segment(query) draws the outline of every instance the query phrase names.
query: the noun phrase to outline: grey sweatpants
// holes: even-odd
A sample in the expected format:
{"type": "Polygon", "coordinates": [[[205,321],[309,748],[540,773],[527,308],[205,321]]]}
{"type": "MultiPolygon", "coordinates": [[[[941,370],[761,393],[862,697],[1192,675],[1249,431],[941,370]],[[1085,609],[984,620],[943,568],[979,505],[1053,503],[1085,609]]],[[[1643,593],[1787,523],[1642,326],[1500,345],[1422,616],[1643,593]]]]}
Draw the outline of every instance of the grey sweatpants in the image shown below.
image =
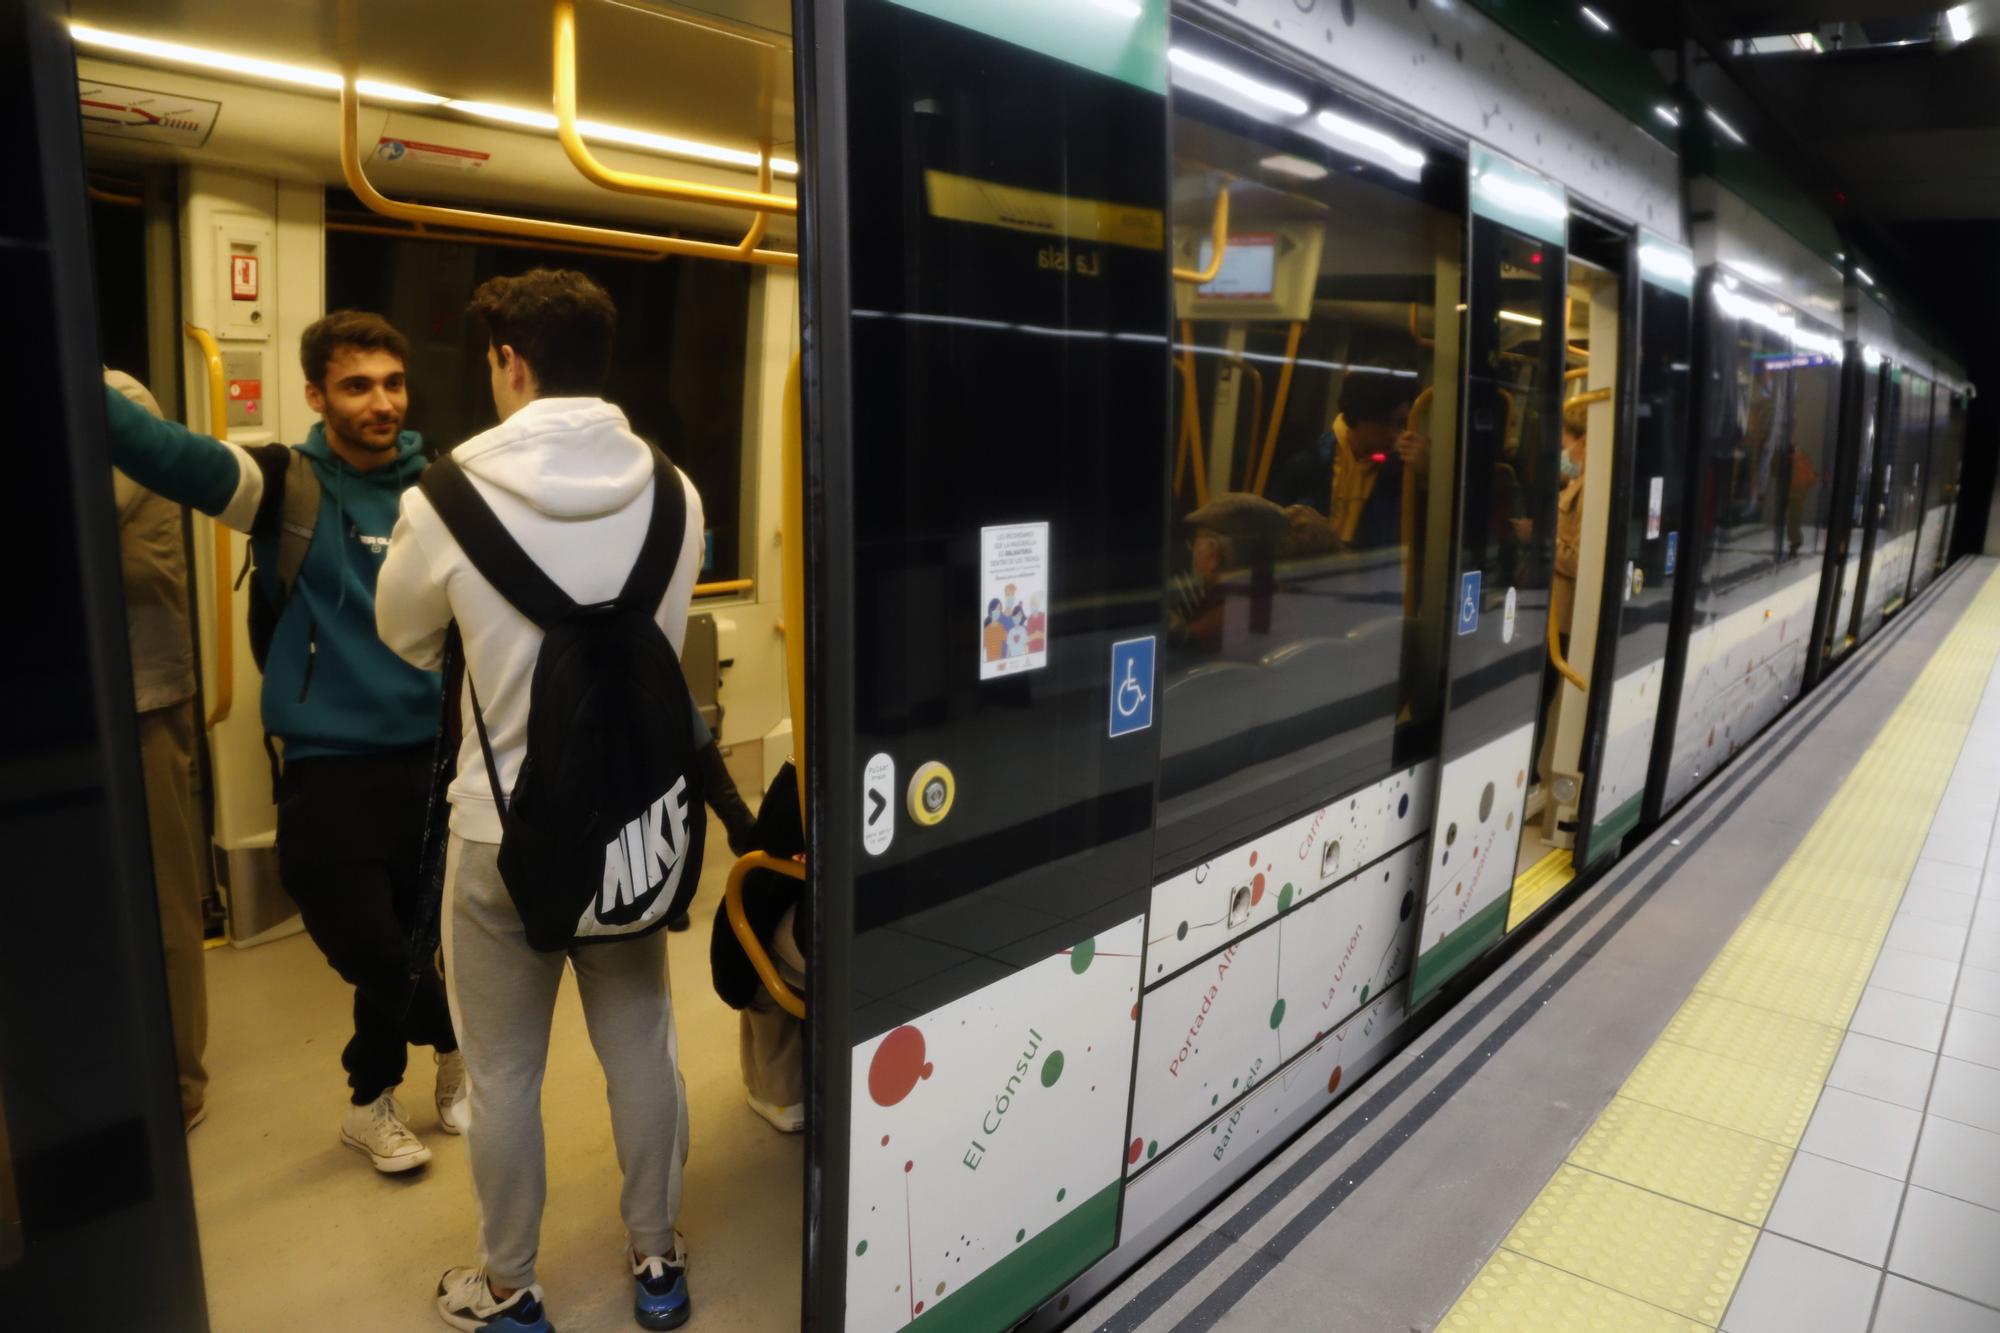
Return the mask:
{"type": "MultiPolygon", "coordinates": [[[[533,1283],[546,1184],[541,1095],[552,1018],[566,958],[532,949],[496,868],[498,845],[466,841],[453,834],[448,851],[444,945],[450,1007],[469,1078],[468,1153],[481,1222],[482,1263],[491,1281],[517,1288],[533,1283]]],[[[620,1207],[633,1249],[642,1255],[673,1254],[687,1143],[686,1093],[677,1066],[677,1043],[668,981],[666,934],[657,931],[641,940],[599,944],[573,951],[566,960],[575,973],[590,1039],[606,1077],[614,1140],[623,1178],[620,1207]]]]}

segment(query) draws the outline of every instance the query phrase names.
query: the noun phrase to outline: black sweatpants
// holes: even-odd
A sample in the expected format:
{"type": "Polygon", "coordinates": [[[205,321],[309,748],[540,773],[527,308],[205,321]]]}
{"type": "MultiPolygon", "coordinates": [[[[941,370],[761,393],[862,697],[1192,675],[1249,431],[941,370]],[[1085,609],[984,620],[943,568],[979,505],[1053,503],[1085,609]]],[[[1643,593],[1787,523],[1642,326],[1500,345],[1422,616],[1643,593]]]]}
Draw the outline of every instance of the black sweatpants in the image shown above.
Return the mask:
{"type": "Polygon", "coordinates": [[[419,903],[419,861],[428,794],[431,756],[427,748],[373,755],[299,758],[284,765],[276,842],[283,885],[298,906],[308,934],[342,978],[354,986],[354,1034],[341,1056],[355,1105],[365,1105],[402,1081],[409,1044],[430,1046],[443,1053],[457,1050],[441,975],[435,966],[426,967],[411,995],[409,945],[419,903]]]}

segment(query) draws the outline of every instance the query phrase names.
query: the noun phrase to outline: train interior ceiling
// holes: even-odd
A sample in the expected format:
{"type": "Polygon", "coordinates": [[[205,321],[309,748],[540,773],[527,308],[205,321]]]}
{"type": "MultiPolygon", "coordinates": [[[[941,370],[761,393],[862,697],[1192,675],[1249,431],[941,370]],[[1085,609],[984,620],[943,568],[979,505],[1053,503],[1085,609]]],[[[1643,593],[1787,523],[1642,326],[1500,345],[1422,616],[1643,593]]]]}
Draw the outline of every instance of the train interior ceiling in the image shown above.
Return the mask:
{"type": "MultiPolygon", "coordinates": [[[[709,538],[686,668],[740,787],[753,802],[791,749],[779,606],[778,398],[797,340],[794,216],[763,214],[759,264],[647,252],[646,237],[684,237],[738,247],[756,214],[610,190],[583,178],[553,133],[551,8],[547,3],[280,5],[83,0],[72,7],[105,362],[148,383],[166,414],[241,443],[302,440],[311,422],[296,351],[301,330],[329,308],[376,309],[412,342],[409,426],[441,452],[494,422],[482,351],[462,312],[479,280],[543,264],[584,269],[614,295],[622,323],[609,396],[693,478],[704,500],[709,538]],[[387,198],[532,219],[526,227],[386,216],[365,206],[343,173],[339,69],[348,55],[361,81],[354,165],[387,198]],[[211,422],[208,370],[184,323],[214,334],[230,390],[226,424],[211,422]],[[537,227],[548,220],[636,236],[640,247],[537,227]]],[[[259,679],[228,587],[245,543],[196,514],[190,536],[203,702],[212,723],[205,782],[216,879],[208,907],[209,1117],[188,1140],[211,1317],[216,1328],[304,1327],[332,1290],[272,1281],[275,1272],[369,1273],[341,1299],[365,1325],[406,1327],[414,1294],[476,1251],[464,1145],[434,1131],[428,1059],[415,1060],[401,1100],[435,1159],[416,1179],[375,1176],[337,1141],[348,990],[317,954],[276,882],[271,778],[256,707],[259,679]]],[[[604,166],[706,185],[755,190],[767,155],[773,191],[791,195],[796,176],[789,5],[751,0],[698,12],[618,2],[579,5],[575,32],[580,131],[604,166]]],[[[801,1144],[750,1112],[738,1068],[738,1019],[709,985],[708,924],[730,861],[716,827],[690,931],[669,936],[678,1032],[694,1133],[682,1226],[701,1265],[703,1326],[761,1331],[795,1318],[801,1253],[801,1144]]],[[[603,1092],[571,978],[559,1002],[544,1100],[552,1162],[542,1261],[566,1328],[618,1327],[629,1317],[619,1258],[618,1167],[605,1135],[603,1092]]]]}

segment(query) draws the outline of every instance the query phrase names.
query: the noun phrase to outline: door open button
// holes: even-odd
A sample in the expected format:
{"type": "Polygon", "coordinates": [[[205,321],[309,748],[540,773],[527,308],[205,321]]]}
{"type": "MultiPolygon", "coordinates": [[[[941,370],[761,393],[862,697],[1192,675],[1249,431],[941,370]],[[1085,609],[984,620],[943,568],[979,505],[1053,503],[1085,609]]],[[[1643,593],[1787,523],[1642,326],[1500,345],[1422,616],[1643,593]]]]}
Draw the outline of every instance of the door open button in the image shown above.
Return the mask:
{"type": "Polygon", "coordinates": [[[920,825],[933,826],[939,823],[950,813],[955,795],[955,782],[950,770],[941,762],[931,761],[920,766],[912,776],[907,792],[906,803],[911,818],[920,825]]]}

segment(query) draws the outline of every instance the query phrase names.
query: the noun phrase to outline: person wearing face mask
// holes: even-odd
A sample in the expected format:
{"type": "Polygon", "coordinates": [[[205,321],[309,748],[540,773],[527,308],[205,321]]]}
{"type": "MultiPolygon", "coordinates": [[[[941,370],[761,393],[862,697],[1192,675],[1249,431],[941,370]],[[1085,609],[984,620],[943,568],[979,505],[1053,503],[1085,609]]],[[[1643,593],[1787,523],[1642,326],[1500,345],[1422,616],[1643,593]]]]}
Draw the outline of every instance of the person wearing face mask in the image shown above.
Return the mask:
{"type": "MultiPolygon", "coordinates": [[[[1564,407],[1562,422],[1562,452],[1559,465],[1564,484],[1558,498],[1555,563],[1551,583],[1550,614],[1555,625],[1559,650],[1568,657],[1580,552],[1584,468],[1587,451],[1588,405],[1572,402],[1564,407]]],[[[1560,682],[1552,666],[1544,668],[1541,711],[1548,723],[1544,728],[1544,741],[1535,763],[1537,780],[1548,771],[1548,757],[1553,750],[1554,732],[1552,708],[1560,682]]]]}
{"type": "Polygon", "coordinates": [[[408,407],[407,340],[379,314],[338,310],[307,327],[300,344],[307,402],[320,417],[302,445],[235,446],[158,419],[114,390],[105,390],[112,462],[141,486],[207,514],[250,537],[249,637],[263,673],[261,707],[278,803],[277,850],[281,878],[315,944],[353,991],[353,1035],[341,1055],[351,1093],[338,1136],[386,1174],[425,1166],[432,1153],[411,1131],[396,1095],[412,1044],[435,1052],[434,1100],[440,1129],[461,1133],[467,1081],[438,968],[413,964],[411,938],[421,903],[419,870],[433,746],[441,715],[441,677],[404,661],[382,643],[376,629],[376,586],[404,492],[415,486],[427,463],[418,434],[402,429],[408,407]]]}

